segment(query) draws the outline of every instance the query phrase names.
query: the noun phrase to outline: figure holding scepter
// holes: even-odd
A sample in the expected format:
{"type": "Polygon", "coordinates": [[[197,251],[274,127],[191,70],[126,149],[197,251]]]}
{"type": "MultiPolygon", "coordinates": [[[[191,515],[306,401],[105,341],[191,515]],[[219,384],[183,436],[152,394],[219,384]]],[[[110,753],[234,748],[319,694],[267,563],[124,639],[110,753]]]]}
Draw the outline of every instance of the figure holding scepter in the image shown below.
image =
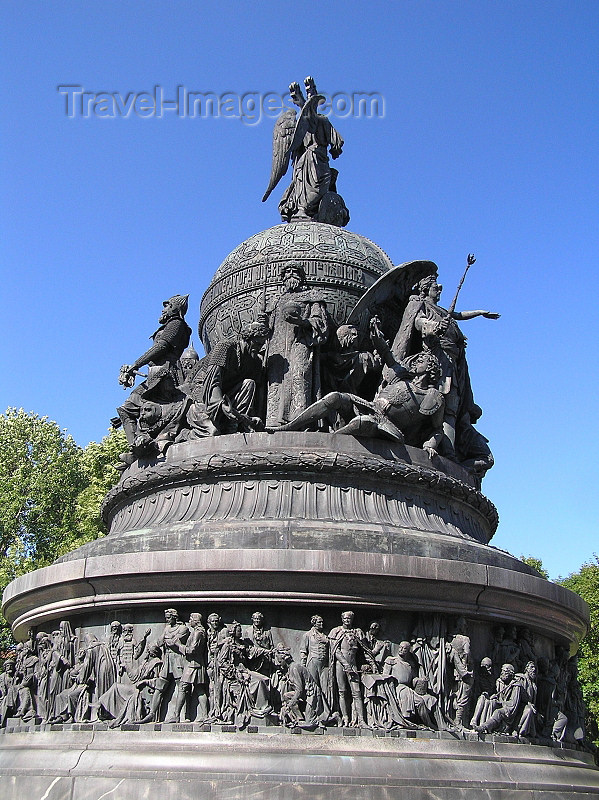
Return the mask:
{"type": "Polygon", "coordinates": [[[415,286],[416,294],[410,298],[404,312],[401,324],[391,348],[394,357],[399,363],[408,357],[424,350],[436,356],[441,366],[439,389],[445,398],[443,429],[445,436],[445,456],[455,458],[456,453],[456,428],[459,420],[463,425],[465,420],[474,423],[480,415],[480,409],[474,402],[465,354],[466,340],[456,322],[481,316],[490,319],[498,319],[500,314],[484,310],[456,312],[455,307],[458,294],[468,270],[475,261],[474,255],[469,255],[466,270],[450,309],[446,310],[438,305],[443,287],[437,281],[436,275],[429,275],[421,279],[415,286]]]}

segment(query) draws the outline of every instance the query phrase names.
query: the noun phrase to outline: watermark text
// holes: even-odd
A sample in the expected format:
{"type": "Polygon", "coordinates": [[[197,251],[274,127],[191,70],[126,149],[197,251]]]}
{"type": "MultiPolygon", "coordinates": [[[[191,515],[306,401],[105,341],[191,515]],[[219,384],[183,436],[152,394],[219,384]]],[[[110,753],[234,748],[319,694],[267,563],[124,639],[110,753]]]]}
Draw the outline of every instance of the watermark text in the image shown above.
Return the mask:
{"type": "MultiPolygon", "coordinates": [[[[289,96],[273,92],[222,93],[191,91],[181,84],[167,96],[162,85],[154,85],[153,91],[127,92],[88,91],[80,84],[60,84],[56,91],[61,95],[64,113],[70,118],[163,118],[167,116],[197,119],[240,119],[244,124],[255,125],[265,118],[276,119],[285,110],[297,110],[289,96]]],[[[379,119],[385,117],[385,99],[379,92],[336,92],[328,95],[323,93],[324,100],[318,107],[318,113],[328,117],[342,118],[379,119]]]]}

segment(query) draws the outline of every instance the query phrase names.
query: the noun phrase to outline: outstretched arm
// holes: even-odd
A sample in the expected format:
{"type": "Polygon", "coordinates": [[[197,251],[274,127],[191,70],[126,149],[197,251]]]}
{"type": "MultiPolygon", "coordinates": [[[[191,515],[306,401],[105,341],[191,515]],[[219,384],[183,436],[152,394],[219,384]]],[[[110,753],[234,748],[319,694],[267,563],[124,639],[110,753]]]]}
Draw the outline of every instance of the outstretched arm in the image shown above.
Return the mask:
{"type": "Polygon", "coordinates": [[[150,363],[160,363],[168,354],[182,334],[182,329],[187,326],[183,320],[177,318],[171,319],[160,328],[154,335],[154,342],[150,349],[137,359],[132,366],[132,369],[137,369],[150,363]]]}
{"type": "Polygon", "coordinates": [[[168,343],[162,339],[157,339],[157,341],[151,346],[152,347],[139,357],[130,368],[131,371],[137,370],[151,362],[154,363],[163,359],[168,350],[168,343]]]}
{"type": "Polygon", "coordinates": [[[163,363],[180,334],[181,328],[185,323],[179,319],[171,319],[154,334],[154,342],[150,348],[131,365],[124,365],[121,369],[121,374],[119,378],[119,383],[126,387],[133,387],[135,380],[135,375],[140,368],[151,363],[156,364],[163,363]]]}
{"type": "Polygon", "coordinates": [[[482,310],[471,310],[473,311],[452,312],[451,317],[456,320],[466,320],[474,318],[480,316],[490,319],[497,319],[501,316],[499,313],[482,310]]]}

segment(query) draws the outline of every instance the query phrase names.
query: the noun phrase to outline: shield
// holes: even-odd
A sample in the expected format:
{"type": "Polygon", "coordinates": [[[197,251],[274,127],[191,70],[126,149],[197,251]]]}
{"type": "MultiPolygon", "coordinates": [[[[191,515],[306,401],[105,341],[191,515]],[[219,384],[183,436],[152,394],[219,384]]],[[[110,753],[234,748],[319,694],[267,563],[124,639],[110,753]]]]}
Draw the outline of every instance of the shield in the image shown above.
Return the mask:
{"type": "Polygon", "coordinates": [[[437,412],[442,406],[444,402],[444,397],[435,387],[429,387],[429,388],[420,406],[420,413],[426,416],[431,416],[437,412]]]}
{"type": "Polygon", "coordinates": [[[389,342],[393,340],[400,326],[403,314],[411,292],[416,283],[428,275],[436,275],[438,271],[437,265],[432,261],[415,260],[394,267],[379,278],[365,293],[360,299],[348,317],[347,323],[355,326],[364,337],[368,336],[369,323],[372,316],[378,316],[381,321],[381,330],[389,342]]]}

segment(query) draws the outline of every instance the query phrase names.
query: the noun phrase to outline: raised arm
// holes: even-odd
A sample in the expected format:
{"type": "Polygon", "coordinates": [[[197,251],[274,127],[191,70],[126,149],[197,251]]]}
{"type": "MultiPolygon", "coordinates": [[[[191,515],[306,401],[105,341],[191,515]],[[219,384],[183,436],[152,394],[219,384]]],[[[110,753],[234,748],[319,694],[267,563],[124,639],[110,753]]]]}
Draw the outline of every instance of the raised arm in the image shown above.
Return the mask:
{"type": "Polygon", "coordinates": [[[375,316],[370,319],[369,328],[370,338],[374,347],[381,357],[384,363],[388,367],[393,368],[397,363],[392,353],[388,343],[384,337],[380,329],[380,322],[379,318],[375,316]]]}
{"type": "Polygon", "coordinates": [[[369,325],[371,342],[383,361],[386,367],[393,370],[397,378],[401,379],[405,379],[412,374],[397,361],[392,352],[387,341],[384,337],[380,329],[380,320],[375,316],[370,321],[369,325]]]}

